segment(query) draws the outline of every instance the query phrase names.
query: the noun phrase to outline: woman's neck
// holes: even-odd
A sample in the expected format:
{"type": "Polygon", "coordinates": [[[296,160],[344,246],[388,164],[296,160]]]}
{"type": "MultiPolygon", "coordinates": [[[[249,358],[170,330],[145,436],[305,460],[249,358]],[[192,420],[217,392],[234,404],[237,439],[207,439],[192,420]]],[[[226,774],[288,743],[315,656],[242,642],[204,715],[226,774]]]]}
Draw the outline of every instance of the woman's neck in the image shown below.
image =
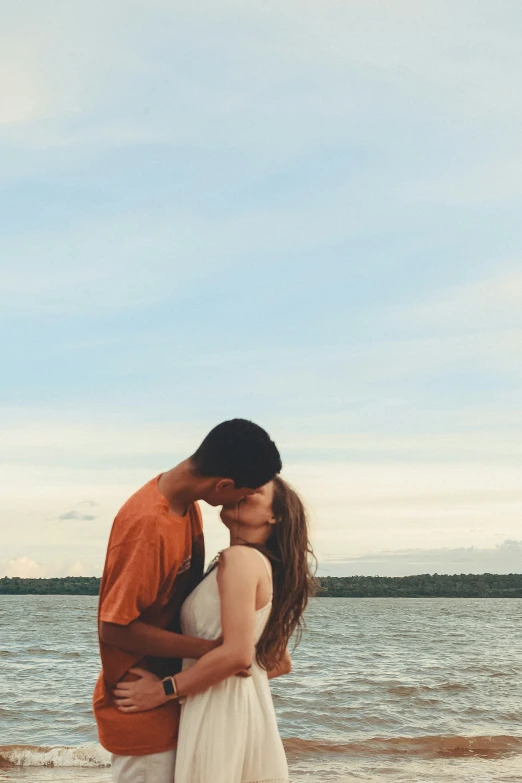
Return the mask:
{"type": "Polygon", "coordinates": [[[239,527],[230,531],[230,546],[241,545],[254,545],[261,546],[265,544],[269,537],[269,532],[268,533],[263,529],[255,530],[239,527]]]}

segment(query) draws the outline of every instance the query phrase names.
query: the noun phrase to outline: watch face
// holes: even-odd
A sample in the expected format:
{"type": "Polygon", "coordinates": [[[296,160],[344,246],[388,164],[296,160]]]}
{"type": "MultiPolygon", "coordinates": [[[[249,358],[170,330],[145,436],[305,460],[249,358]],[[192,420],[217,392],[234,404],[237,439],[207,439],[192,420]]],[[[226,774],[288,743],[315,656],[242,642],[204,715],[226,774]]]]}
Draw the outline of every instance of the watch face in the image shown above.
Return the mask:
{"type": "Polygon", "coordinates": [[[164,691],[167,696],[175,694],[174,693],[174,686],[171,678],[170,678],[163,680],[163,687],[164,691]]]}

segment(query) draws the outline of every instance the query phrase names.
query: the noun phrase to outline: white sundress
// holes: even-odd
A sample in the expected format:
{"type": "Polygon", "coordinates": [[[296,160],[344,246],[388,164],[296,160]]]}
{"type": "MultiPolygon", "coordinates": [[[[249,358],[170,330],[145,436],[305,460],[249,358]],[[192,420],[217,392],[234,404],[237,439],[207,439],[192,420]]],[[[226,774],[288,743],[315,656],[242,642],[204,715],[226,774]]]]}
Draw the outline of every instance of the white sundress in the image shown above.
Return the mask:
{"type": "MultiPolygon", "coordinates": [[[[251,678],[232,676],[201,693],[188,696],[182,706],[175,774],[175,783],[288,783],[288,770],[286,757],[279,733],[266,671],[254,659],[251,678]]],[[[181,625],[183,634],[213,640],[221,635],[221,612],[216,567],[196,588],[185,601],[181,610],[181,625]]],[[[256,612],[255,629],[255,643],[259,640],[267,623],[272,605],[272,601],[256,612]]],[[[272,579],[269,561],[255,549],[263,560],[272,579]]],[[[193,666],[195,661],[184,659],[183,669],[193,666]]]]}

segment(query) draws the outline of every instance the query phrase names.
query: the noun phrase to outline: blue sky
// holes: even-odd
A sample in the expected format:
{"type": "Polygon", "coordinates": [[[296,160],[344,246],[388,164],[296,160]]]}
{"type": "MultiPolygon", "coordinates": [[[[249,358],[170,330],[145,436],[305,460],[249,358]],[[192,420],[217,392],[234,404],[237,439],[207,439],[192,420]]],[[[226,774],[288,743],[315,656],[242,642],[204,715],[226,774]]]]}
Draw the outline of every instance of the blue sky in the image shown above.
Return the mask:
{"type": "MultiPolygon", "coordinates": [[[[522,273],[520,238],[522,183],[521,5],[517,2],[390,2],[189,3],[8,1],[0,83],[0,253],[2,272],[0,303],[3,438],[0,519],[6,528],[0,569],[8,573],[99,573],[111,518],[133,488],[188,454],[214,422],[239,414],[265,425],[280,445],[287,471],[312,506],[316,545],[323,569],[343,573],[399,573],[451,569],[465,549],[480,570],[513,570],[513,552],[522,564],[520,466],[521,461],[522,273]]],[[[207,509],[209,548],[222,545],[222,532],[207,509]]]]}

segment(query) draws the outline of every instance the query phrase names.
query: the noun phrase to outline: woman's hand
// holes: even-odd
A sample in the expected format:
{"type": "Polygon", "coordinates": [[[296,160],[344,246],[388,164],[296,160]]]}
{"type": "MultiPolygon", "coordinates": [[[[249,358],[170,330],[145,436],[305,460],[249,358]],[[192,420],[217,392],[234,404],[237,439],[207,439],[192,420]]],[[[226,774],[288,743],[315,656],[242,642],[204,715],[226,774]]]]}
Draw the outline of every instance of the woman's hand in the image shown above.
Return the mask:
{"type": "Polygon", "coordinates": [[[169,700],[164,691],[162,680],[152,673],[146,670],[139,668],[130,668],[129,673],[136,675],[140,679],[129,682],[120,681],[113,690],[114,701],[120,711],[126,713],[131,713],[144,711],[153,709],[163,704],[169,700]]]}
{"type": "Polygon", "coordinates": [[[268,679],[271,679],[288,674],[292,671],[292,663],[290,655],[287,648],[281,659],[277,661],[271,668],[267,670],[268,679]]]}

